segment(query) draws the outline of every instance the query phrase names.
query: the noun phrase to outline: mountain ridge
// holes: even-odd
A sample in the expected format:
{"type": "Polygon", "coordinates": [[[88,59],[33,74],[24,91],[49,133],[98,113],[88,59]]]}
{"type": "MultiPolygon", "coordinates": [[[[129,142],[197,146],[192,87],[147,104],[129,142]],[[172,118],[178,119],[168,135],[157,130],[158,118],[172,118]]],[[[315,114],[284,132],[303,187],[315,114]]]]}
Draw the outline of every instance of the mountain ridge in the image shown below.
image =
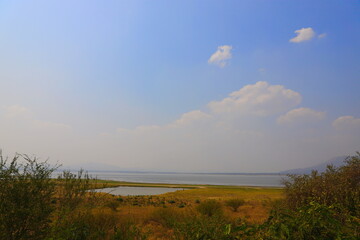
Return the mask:
{"type": "Polygon", "coordinates": [[[301,168],[291,169],[279,172],[281,174],[309,174],[314,170],[319,171],[317,172],[322,172],[326,171],[327,166],[330,165],[334,165],[335,167],[339,167],[343,165],[344,165],[345,162],[344,162],[347,157],[348,156],[337,156],[339,157],[335,157],[325,162],[305,168],[301,168]]]}

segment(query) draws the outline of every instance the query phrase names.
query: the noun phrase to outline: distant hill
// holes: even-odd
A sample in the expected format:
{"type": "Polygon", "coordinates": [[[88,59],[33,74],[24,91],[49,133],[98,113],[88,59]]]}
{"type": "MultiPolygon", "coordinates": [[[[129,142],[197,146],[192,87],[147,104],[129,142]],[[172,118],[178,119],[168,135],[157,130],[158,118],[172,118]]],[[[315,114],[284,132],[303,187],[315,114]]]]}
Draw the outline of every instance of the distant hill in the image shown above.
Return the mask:
{"type": "Polygon", "coordinates": [[[306,168],[301,168],[288,170],[280,172],[280,174],[307,174],[311,173],[312,170],[316,170],[319,172],[324,172],[326,169],[328,167],[326,166],[331,164],[337,167],[344,165],[344,161],[346,158],[346,156],[340,156],[331,159],[323,163],[306,168]]]}

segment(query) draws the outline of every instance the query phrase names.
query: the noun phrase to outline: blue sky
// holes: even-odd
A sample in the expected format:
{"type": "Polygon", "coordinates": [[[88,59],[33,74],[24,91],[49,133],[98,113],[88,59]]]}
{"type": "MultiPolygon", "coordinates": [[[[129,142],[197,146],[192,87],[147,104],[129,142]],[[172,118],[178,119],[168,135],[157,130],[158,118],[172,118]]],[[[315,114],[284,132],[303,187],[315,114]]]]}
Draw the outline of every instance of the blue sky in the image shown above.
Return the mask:
{"type": "Polygon", "coordinates": [[[275,171],[293,167],[301,167],[336,156],[352,154],[359,149],[360,96],[358,92],[360,85],[360,1],[257,1],[8,1],[0,1],[0,146],[6,153],[20,152],[32,154],[66,163],[93,161],[116,165],[127,169],[219,171],[275,171]],[[239,93],[233,103],[218,104],[216,109],[211,107],[211,102],[220,102],[246,86],[250,86],[251,95],[239,93]],[[183,118],[185,113],[193,113],[190,126],[172,131],[167,128],[183,118]],[[252,143],[246,141],[250,132],[257,136],[264,135],[268,140],[253,139],[252,143]],[[138,134],[137,129],[153,126],[152,132],[138,134]],[[255,106],[254,100],[269,99],[269,91],[272,95],[267,103],[255,106]],[[285,89],[300,94],[301,100],[287,94],[285,89]],[[195,123],[209,116],[213,120],[209,122],[195,123]],[[226,46],[226,53],[215,53],[222,46],[226,46]],[[292,145],[285,150],[281,145],[290,141],[292,145]],[[296,126],[288,120],[284,120],[286,116],[297,122],[296,126]],[[242,150],[236,144],[250,145],[242,150]],[[266,162],[261,161],[271,151],[266,162]],[[219,125],[228,127],[219,131],[219,125]],[[84,153],[95,150],[95,154],[84,153]]]}

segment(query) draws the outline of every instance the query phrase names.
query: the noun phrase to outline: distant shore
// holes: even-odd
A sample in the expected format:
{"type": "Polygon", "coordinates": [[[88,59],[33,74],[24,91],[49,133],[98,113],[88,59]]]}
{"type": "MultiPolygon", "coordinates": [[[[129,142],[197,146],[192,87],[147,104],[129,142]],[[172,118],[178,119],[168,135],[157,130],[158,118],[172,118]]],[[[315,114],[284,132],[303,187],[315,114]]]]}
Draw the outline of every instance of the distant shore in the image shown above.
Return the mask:
{"type": "Polygon", "coordinates": [[[251,189],[281,189],[284,187],[282,186],[247,186],[225,185],[221,185],[199,184],[181,184],[159,183],[154,183],[132,182],[120,181],[108,180],[96,179],[97,184],[99,185],[103,185],[104,189],[106,187],[148,187],[169,188],[183,188],[187,189],[206,188],[212,188],[233,189],[242,189],[246,188],[251,189]]]}

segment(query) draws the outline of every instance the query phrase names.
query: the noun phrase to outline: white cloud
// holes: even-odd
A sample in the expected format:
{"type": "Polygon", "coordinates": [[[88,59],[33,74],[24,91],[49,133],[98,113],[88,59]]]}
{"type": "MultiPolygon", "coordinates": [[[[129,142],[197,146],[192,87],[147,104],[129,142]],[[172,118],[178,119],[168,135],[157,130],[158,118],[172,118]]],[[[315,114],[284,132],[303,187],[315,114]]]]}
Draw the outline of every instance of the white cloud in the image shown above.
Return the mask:
{"type": "Polygon", "coordinates": [[[320,112],[313,110],[309,108],[298,108],[292,110],[281,116],[276,121],[280,124],[291,124],[302,123],[315,122],[324,119],[325,115],[325,112],[320,112]]]}
{"type": "Polygon", "coordinates": [[[180,119],[176,120],[174,123],[174,125],[180,126],[181,125],[188,125],[198,121],[211,118],[211,116],[210,115],[199,110],[195,110],[190,112],[189,112],[182,115],[180,119]]]}
{"type": "Polygon", "coordinates": [[[318,37],[318,38],[322,39],[320,38],[324,38],[328,35],[325,33],[321,33],[323,34],[319,34],[318,37]]]}
{"type": "Polygon", "coordinates": [[[294,32],[298,35],[297,36],[289,40],[289,41],[294,43],[298,43],[310,40],[315,36],[315,34],[314,30],[310,27],[308,28],[302,28],[298,30],[297,30],[294,32]]]}
{"type": "Polygon", "coordinates": [[[160,129],[161,127],[157,125],[141,125],[143,126],[139,126],[135,128],[135,132],[139,132],[137,133],[144,132],[148,132],[160,129]]]}
{"type": "Polygon", "coordinates": [[[8,118],[23,117],[30,117],[32,114],[30,110],[29,109],[19,105],[13,105],[9,106],[5,106],[4,108],[5,112],[5,116],[8,118]]]}
{"type": "Polygon", "coordinates": [[[13,121],[25,121],[24,123],[32,127],[39,129],[47,130],[48,129],[63,129],[63,130],[72,128],[70,126],[62,123],[53,122],[40,120],[35,117],[31,110],[23,106],[17,105],[13,105],[9,106],[6,106],[2,109],[6,110],[4,111],[4,115],[7,119],[11,119],[13,121]]]}
{"type": "Polygon", "coordinates": [[[228,60],[232,58],[231,49],[232,51],[232,46],[226,45],[222,45],[224,46],[219,46],[216,52],[212,54],[208,61],[209,64],[214,64],[220,66],[218,67],[222,67],[226,66],[228,60]]]}
{"type": "Polygon", "coordinates": [[[131,130],[124,128],[118,128],[116,129],[117,133],[127,133],[131,130]]]}
{"type": "Polygon", "coordinates": [[[333,127],[334,127],[339,130],[360,130],[360,118],[356,118],[352,116],[342,116],[338,118],[332,123],[333,127]]]}
{"type": "MultiPolygon", "coordinates": [[[[13,105],[1,108],[0,119],[0,146],[11,154],[15,152],[30,154],[34,154],[40,158],[45,159],[49,157],[55,162],[60,159],[61,163],[68,157],[73,157],[76,151],[85,150],[81,152],[86,152],[86,150],[82,148],[83,141],[77,141],[75,144],[75,135],[70,126],[62,123],[54,122],[38,118],[30,109],[19,105],[13,105]]],[[[79,153],[73,160],[80,159],[83,153],[79,153]]]]}
{"type": "Polygon", "coordinates": [[[124,169],[164,171],[198,171],[259,172],[283,170],[298,167],[306,167],[338,155],[349,154],[358,149],[360,134],[354,128],[360,129],[360,120],[351,116],[344,116],[334,121],[334,127],[341,129],[345,126],[350,126],[351,131],[337,131],[324,121],[315,128],[309,129],[300,124],[293,128],[280,127],[273,121],[282,114],[279,121],[290,122],[314,121],[322,118],[324,114],[308,108],[292,109],[301,102],[301,94],[280,85],[272,85],[266,82],[258,82],[244,87],[221,100],[209,103],[207,108],[186,112],[176,119],[164,125],[145,125],[130,129],[124,129],[120,128],[113,132],[100,134],[96,131],[89,129],[82,133],[80,129],[73,131],[65,131],[66,127],[58,123],[50,123],[40,119],[28,109],[21,106],[12,106],[1,109],[0,120],[0,146],[7,151],[33,154],[69,165],[82,161],[99,162],[120,167],[124,169]]]}
{"type": "Polygon", "coordinates": [[[233,113],[248,114],[262,116],[271,115],[285,111],[299,104],[302,98],[300,94],[281,85],[270,85],[266,82],[261,81],[254,84],[245,86],[239,90],[232,93],[226,98],[220,101],[214,101],[209,103],[208,105],[211,110],[216,113],[233,113]]]}

